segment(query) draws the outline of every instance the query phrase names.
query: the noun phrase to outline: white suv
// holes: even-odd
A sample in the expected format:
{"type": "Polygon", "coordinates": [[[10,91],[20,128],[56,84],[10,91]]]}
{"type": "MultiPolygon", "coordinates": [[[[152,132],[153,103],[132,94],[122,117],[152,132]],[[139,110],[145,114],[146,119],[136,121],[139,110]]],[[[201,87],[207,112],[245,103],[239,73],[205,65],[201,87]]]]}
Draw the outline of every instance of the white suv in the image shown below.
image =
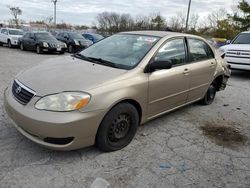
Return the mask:
{"type": "Polygon", "coordinates": [[[23,31],[18,29],[6,28],[2,28],[0,31],[0,45],[5,44],[9,44],[7,45],[11,48],[13,46],[17,46],[18,44],[18,38],[22,37],[23,35],[23,31]]]}
{"type": "Polygon", "coordinates": [[[224,53],[225,55],[225,60],[230,64],[232,69],[249,70],[250,70],[250,31],[246,31],[248,32],[243,32],[238,35],[229,45],[224,46],[220,48],[220,51],[224,53]]]}

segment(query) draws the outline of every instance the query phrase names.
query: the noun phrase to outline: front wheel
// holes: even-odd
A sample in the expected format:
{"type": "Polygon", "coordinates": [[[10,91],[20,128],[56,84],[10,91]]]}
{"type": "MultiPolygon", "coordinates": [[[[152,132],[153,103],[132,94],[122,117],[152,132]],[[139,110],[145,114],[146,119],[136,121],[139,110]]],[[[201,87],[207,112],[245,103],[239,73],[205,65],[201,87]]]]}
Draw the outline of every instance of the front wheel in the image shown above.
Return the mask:
{"type": "Polygon", "coordinates": [[[25,49],[23,43],[20,43],[20,48],[23,52],[25,49]]]}
{"type": "Polygon", "coordinates": [[[12,45],[10,40],[8,40],[8,47],[11,48],[12,48],[12,45]]]}
{"type": "Polygon", "coordinates": [[[216,95],[216,93],[217,89],[216,91],[216,86],[214,83],[210,85],[205,96],[202,100],[202,102],[204,105],[208,105],[212,104],[214,100],[216,95]]]}
{"type": "Polygon", "coordinates": [[[96,137],[96,146],[101,150],[109,152],[119,150],[125,147],[131,142],[135,135],[139,124],[139,115],[137,109],[132,105],[128,103],[120,103],[110,110],[105,117],[102,122],[98,130],[96,137]]]}
{"type": "Polygon", "coordinates": [[[40,46],[38,45],[37,44],[36,49],[37,54],[42,54],[43,51],[42,50],[40,46]]]}
{"type": "Polygon", "coordinates": [[[68,47],[68,52],[70,53],[74,53],[74,49],[73,45],[70,44],[68,47]]]}

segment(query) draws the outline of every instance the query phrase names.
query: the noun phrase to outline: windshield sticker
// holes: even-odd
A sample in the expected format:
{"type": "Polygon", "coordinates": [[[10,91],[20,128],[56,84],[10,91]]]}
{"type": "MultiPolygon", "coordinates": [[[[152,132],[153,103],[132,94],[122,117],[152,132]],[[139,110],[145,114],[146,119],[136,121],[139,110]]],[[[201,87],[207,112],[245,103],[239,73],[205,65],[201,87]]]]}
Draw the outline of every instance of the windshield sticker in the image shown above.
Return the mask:
{"type": "Polygon", "coordinates": [[[158,38],[152,37],[142,36],[137,39],[137,40],[142,42],[153,43],[158,40],[156,39],[158,38]]]}

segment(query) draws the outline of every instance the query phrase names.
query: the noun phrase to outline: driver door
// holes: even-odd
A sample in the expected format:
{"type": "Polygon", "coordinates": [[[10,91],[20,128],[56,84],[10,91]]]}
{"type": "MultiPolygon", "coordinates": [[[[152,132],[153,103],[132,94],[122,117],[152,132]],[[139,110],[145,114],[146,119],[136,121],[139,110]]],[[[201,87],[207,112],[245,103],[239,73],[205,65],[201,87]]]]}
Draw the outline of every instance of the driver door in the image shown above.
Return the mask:
{"type": "Polygon", "coordinates": [[[158,51],[155,57],[156,60],[167,61],[172,62],[172,68],[167,70],[157,70],[149,75],[149,99],[148,97],[149,102],[148,109],[148,118],[150,119],[162,114],[175,108],[185,104],[187,100],[189,89],[190,81],[191,81],[189,64],[187,62],[187,52],[186,43],[184,37],[176,38],[168,40],[158,51]]]}

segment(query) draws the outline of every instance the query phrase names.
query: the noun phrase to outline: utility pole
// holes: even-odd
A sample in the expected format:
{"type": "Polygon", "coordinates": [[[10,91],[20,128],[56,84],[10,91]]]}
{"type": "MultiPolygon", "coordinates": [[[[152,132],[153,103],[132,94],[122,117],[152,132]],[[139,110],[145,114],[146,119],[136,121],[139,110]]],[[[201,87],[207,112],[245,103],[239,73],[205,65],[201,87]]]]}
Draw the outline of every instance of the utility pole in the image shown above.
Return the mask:
{"type": "Polygon", "coordinates": [[[54,26],[56,26],[56,8],[57,0],[52,0],[52,1],[54,4],[54,26]]]}
{"type": "Polygon", "coordinates": [[[188,31],[189,17],[191,5],[191,0],[189,0],[188,11],[187,12],[186,25],[186,33],[188,31]]]}

